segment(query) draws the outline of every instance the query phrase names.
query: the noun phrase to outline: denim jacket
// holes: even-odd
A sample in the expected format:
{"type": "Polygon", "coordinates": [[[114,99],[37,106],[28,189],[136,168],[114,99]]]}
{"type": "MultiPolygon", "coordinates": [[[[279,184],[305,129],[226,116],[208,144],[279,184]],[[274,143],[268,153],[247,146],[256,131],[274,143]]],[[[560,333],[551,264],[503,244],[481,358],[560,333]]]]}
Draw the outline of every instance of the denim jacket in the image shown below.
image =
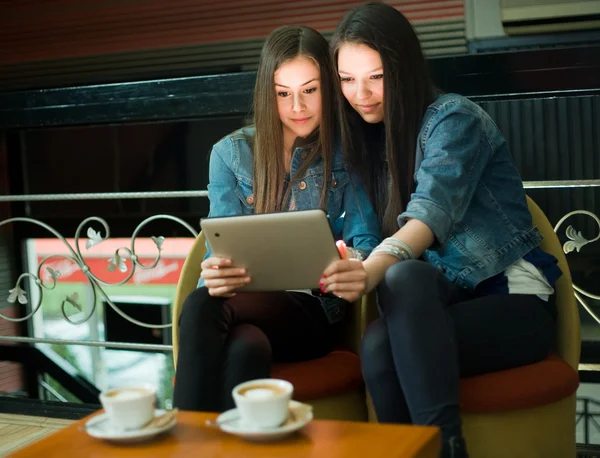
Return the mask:
{"type": "Polygon", "coordinates": [[[437,241],[424,255],[425,259],[443,271],[448,278],[459,286],[473,288],[480,282],[501,272],[540,244],[543,236],[533,227],[523,185],[504,138],[496,125],[484,110],[466,98],[455,94],[446,94],[441,96],[427,108],[421,125],[416,152],[415,190],[405,211],[397,218],[400,226],[410,218],[418,219],[428,225],[435,235],[437,241]]]}
{"type": "MultiPolygon", "coordinates": [[[[254,134],[254,128],[248,127],[239,130],[225,137],[213,146],[210,158],[208,194],[210,205],[209,217],[217,217],[254,214],[253,179],[253,153],[248,141],[254,134]]],[[[349,245],[360,251],[365,258],[381,240],[381,232],[377,216],[364,189],[355,177],[347,172],[341,148],[334,148],[332,164],[332,173],[326,211],[336,239],[342,239],[349,245]]],[[[295,183],[291,193],[291,201],[295,202],[294,210],[305,210],[319,208],[323,178],[322,163],[320,159],[310,165],[301,179],[295,183]]],[[[342,301],[336,298],[319,297],[329,321],[333,323],[342,319],[345,313],[342,301]]],[[[294,176],[306,155],[306,148],[297,147],[292,154],[290,175],[294,176]]],[[[207,245],[206,257],[210,256],[210,249],[207,245]]],[[[203,284],[202,278],[198,286],[203,284]]]]}

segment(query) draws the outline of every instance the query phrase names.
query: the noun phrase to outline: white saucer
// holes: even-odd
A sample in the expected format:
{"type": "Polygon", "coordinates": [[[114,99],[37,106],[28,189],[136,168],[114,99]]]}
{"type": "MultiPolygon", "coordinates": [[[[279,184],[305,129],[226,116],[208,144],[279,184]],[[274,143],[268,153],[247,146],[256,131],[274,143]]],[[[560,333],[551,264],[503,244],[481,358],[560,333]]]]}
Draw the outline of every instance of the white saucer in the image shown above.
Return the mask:
{"type": "Polygon", "coordinates": [[[256,427],[249,426],[241,421],[237,409],[232,409],[223,413],[217,418],[216,422],[221,430],[228,433],[236,435],[246,440],[255,441],[271,441],[278,440],[300,429],[310,422],[313,419],[312,406],[291,400],[289,405],[289,409],[292,414],[288,420],[281,426],[273,428],[263,429],[256,427]]]}
{"type": "MultiPolygon", "coordinates": [[[[145,441],[157,435],[167,431],[173,428],[177,422],[174,416],[171,422],[164,426],[156,428],[151,428],[128,431],[125,431],[115,428],[104,412],[87,421],[85,425],[85,429],[88,434],[93,437],[119,443],[132,443],[145,441]]],[[[167,411],[160,409],[156,409],[154,414],[156,418],[167,411]]]]}

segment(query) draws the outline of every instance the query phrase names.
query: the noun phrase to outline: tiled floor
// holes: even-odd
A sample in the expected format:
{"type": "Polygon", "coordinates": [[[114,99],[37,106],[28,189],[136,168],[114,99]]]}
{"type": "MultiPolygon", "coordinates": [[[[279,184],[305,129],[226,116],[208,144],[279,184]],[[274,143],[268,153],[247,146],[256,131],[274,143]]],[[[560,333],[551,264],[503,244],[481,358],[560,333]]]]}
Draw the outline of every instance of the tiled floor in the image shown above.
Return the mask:
{"type": "Polygon", "coordinates": [[[5,457],[10,453],[20,448],[70,424],[72,420],[59,419],[42,417],[7,414],[0,414],[0,457],[5,457]]]}

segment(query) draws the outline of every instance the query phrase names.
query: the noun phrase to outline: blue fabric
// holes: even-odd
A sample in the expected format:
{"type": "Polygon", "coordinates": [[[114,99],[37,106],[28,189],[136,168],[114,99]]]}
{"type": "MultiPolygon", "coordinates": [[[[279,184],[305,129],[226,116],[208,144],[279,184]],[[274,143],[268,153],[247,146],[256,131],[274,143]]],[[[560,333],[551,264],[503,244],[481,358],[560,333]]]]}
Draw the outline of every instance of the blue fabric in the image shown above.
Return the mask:
{"type": "Polygon", "coordinates": [[[470,100],[455,94],[447,94],[438,97],[427,109],[422,122],[417,145],[415,174],[416,188],[406,209],[399,217],[399,226],[412,217],[426,223],[435,235],[437,243],[423,254],[426,260],[442,270],[451,281],[462,287],[474,288],[478,283],[501,272],[540,244],[542,236],[532,224],[521,179],[510,155],[504,137],[486,112],[470,100]]]}

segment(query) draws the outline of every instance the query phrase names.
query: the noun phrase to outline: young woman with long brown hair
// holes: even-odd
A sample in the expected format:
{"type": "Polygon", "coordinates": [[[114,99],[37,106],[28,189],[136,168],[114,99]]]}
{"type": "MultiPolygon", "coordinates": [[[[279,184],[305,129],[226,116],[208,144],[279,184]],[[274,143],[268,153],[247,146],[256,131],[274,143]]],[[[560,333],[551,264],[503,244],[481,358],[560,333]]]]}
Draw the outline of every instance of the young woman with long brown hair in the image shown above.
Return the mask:
{"type": "MultiPolygon", "coordinates": [[[[380,239],[379,223],[367,195],[346,168],[336,135],[335,111],[337,87],[327,41],[316,30],[301,26],[287,26],[275,30],[267,38],[261,53],[254,96],[254,126],[236,131],[214,145],[210,158],[209,183],[210,217],[323,208],[327,212],[336,236],[344,240],[357,258],[366,257],[380,239]]],[[[269,377],[272,361],[299,361],[323,356],[332,349],[336,326],[344,317],[346,303],[344,293],[329,297],[313,294],[309,291],[287,291],[264,293],[236,293],[237,289],[251,281],[245,269],[236,267],[235,260],[212,257],[209,252],[202,264],[202,278],[198,288],[185,300],[180,321],[179,353],[174,396],[174,405],[185,410],[222,411],[233,406],[231,391],[236,384],[252,379],[269,377]]],[[[294,250],[294,240],[290,240],[290,250],[294,250]]]]}

